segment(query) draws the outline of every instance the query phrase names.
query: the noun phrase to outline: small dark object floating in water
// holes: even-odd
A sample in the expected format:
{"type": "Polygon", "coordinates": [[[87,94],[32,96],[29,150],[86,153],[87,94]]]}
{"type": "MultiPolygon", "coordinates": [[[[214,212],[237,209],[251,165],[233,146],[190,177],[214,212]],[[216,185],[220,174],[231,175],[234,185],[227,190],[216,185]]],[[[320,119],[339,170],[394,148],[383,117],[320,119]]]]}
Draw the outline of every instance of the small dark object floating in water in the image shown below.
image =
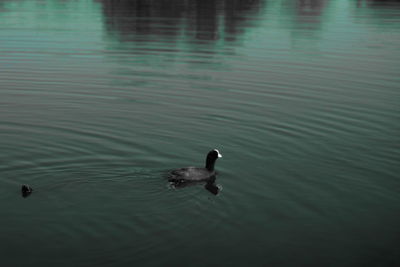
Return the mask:
{"type": "Polygon", "coordinates": [[[25,198],[29,196],[33,191],[33,189],[28,185],[24,184],[23,186],[22,184],[21,190],[22,196],[25,198]]]}
{"type": "Polygon", "coordinates": [[[222,156],[217,149],[213,149],[207,154],[206,161],[206,165],[204,168],[196,167],[191,167],[183,168],[171,171],[168,179],[171,184],[174,188],[181,188],[198,184],[205,184],[204,188],[211,193],[215,195],[219,194],[220,188],[215,184],[217,172],[214,169],[215,164],[216,160],[222,156]]]}

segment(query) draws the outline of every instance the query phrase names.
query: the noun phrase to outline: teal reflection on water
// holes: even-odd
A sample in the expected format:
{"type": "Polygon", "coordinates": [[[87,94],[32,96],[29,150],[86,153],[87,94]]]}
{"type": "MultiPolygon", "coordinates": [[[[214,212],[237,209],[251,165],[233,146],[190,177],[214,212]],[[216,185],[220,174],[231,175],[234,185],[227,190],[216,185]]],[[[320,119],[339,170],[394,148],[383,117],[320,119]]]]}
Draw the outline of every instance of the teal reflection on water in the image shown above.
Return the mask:
{"type": "Polygon", "coordinates": [[[0,259],[3,266],[248,266],[399,266],[397,247],[399,232],[399,122],[400,2],[371,0],[202,0],[118,0],[0,0],[0,208],[1,214],[0,243],[0,259]],[[216,165],[218,196],[211,195],[204,184],[172,189],[165,179],[171,169],[189,166],[203,166],[206,152],[218,148],[224,156],[216,165]],[[21,198],[21,184],[28,184],[35,190],[28,198],[21,198]]]}

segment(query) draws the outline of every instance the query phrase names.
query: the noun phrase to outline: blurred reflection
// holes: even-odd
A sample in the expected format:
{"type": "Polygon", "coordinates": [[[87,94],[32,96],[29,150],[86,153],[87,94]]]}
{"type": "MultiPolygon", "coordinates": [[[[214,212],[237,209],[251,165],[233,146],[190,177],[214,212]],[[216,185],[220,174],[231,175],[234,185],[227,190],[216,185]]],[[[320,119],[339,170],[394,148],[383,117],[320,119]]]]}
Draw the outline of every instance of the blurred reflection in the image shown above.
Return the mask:
{"type": "Polygon", "coordinates": [[[368,6],[372,7],[377,6],[388,6],[397,5],[397,7],[400,3],[400,0],[355,0],[357,7],[363,7],[368,6]]]}
{"type": "Polygon", "coordinates": [[[256,26],[256,21],[255,19],[259,13],[261,8],[265,5],[265,2],[260,0],[241,0],[231,1],[228,0],[224,1],[225,11],[225,17],[224,21],[225,31],[227,34],[226,40],[231,40],[231,41],[236,39],[236,35],[242,33],[246,27],[251,27],[256,26]],[[252,17],[253,19],[248,19],[252,17]]]}
{"type": "Polygon", "coordinates": [[[287,0],[285,6],[289,8],[289,12],[294,12],[293,17],[294,21],[293,21],[296,25],[301,26],[305,24],[309,26],[314,28],[319,26],[320,21],[323,11],[327,4],[328,0],[299,0],[293,1],[287,0]]]}
{"type": "Polygon", "coordinates": [[[324,7],[326,3],[326,0],[298,0],[297,3],[297,11],[299,15],[304,16],[320,16],[324,7]]]}
{"type": "Polygon", "coordinates": [[[400,0],[369,0],[365,1],[365,0],[363,1],[366,2],[367,5],[372,6],[390,6],[394,5],[398,6],[400,4],[400,0]]]}
{"type": "Polygon", "coordinates": [[[284,13],[281,17],[280,20],[283,27],[290,30],[291,47],[299,50],[318,51],[318,42],[314,41],[320,39],[322,29],[324,14],[328,6],[329,0],[282,0],[284,13]]]}
{"type": "Polygon", "coordinates": [[[107,29],[110,34],[116,34],[121,41],[149,41],[153,38],[168,38],[170,41],[185,38],[192,40],[209,42],[221,39],[232,41],[236,39],[235,35],[241,33],[248,27],[253,25],[257,15],[260,10],[264,0],[205,0],[201,1],[193,0],[162,0],[158,1],[144,0],[122,0],[118,1],[110,0],[96,0],[103,4],[103,11],[107,29]]]}
{"type": "Polygon", "coordinates": [[[195,29],[195,38],[201,40],[214,40],[218,39],[218,11],[217,13],[218,7],[218,1],[197,1],[194,9],[195,15],[191,14],[192,17],[191,22],[191,27],[195,29]]]}
{"type": "Polygon", "coordinates": [[[393,27],[398,28],[398,24],[400,21],[399,11],[400,7],[400,0],[358,0],[355,2],[357,7],[356,14],[358,15],[358,19],[362,20],[366,18],[370,20],[374,23],[380,27],[387,28],[393,27]]]}
{"type": "Polygon", "coordinates": [[[215,182],[215,178],[213,181],[210,181],[206,183],[205,188],[206,190],[215,195],[216,195],[220,192],[220,188],[218,186],[215,182]]]}
{"type": "Polygon", "coordinates": [[[216,176],[212,176],[208,181],[185,181],[169,180],[171,186],[174,188],[180,189],[183,188],[190,186],[200,185],[204,185],[204,188],[211,193],[215,195],[217,195],[220,191],[221,190],[216,183],[216,176]]]}
{"type": "Polygon", "coordinates": [[[4,8],[5,3],[10,1],[8,0],[0,0],[0,12],[2,12],[8,10],[4,8]]]}

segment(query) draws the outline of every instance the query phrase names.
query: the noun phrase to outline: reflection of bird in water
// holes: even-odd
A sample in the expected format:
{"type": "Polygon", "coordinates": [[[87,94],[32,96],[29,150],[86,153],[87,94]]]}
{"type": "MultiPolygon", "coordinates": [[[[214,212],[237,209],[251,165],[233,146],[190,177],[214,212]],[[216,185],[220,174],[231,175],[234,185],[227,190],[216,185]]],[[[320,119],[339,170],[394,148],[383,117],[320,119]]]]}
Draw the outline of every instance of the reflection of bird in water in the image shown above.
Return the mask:
{"type": "Polygon", "coordinates": [[[180,188],[201,183],[202,184],[206,183],[205,188],[213,194],[218,194],[219,190],[215,183],[216,177],[216,172],[214,168],[216,160],[222,156],[217,149],[213,149],[207,154],[206,161],[206,165],[204,168],[198,167],[190,167],[182,168],[171,171],[170,175],[168,179],[175,188],[180,188]]]}
{"type": "Polygon", "coordinates": [[[24,184],[23,186],[22,184],[21,190],[22,196],[25,198],[29,196],[33,191],[33,189],[28,185],[24,184]]]}
{"type": "Polygon", "coordinates": [[[204,183],[204,188],[211,193],[215,195],[217,195],[221,189],[220,188],[216,183],[216,176],[212,176],[214,177],[210,177],[208,180],[196,181],[170,181],[173,188],[182,188],[190,186],[199,185],[203,185],[204,183]]]}
{"type": "Polygon", "coordinates": [[[205,189],[212,193],[212,194],[217,195],[219,193],[220,189],[216,184],[215,182],[216,178],[214,175],[214,178],[207,182],[205,186],[205,189]]]}

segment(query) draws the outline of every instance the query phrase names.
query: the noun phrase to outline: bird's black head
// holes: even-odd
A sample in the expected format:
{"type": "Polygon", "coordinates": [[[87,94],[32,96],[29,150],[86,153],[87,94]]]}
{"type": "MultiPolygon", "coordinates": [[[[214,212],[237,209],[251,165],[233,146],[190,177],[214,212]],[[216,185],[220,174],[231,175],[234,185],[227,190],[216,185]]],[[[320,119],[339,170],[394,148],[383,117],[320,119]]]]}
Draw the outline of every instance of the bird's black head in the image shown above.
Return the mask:
{"type": "Polygon", "coordinates": [[[209,171],[213,171],[216,159],[222,157],[222,156],[217,149],[213,149],[207,154],[206,163],[206,167],[209,171]]]}

